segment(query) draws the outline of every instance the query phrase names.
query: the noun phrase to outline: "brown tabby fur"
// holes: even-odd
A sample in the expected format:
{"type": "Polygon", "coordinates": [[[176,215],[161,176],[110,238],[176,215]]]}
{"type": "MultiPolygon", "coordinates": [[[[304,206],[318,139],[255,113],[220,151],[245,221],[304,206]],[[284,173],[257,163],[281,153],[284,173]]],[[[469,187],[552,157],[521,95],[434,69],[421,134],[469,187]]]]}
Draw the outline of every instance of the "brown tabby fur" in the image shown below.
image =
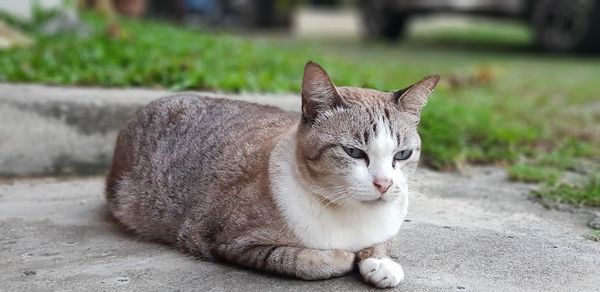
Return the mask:
{"type": "MultiPolygon", "coordinates": [[[[309,100],[304,101],[303,114],[286,112],[277,108],[238,101],[210,98],[187,93],[163,98],[151,103],[136,114],[118,136],[111,170],[106,179],[106,194],[109,210],[115,218],[142,237],[174,245],[182,251],[208,261],[220,260],[255,269],[306,279],[324,279],[344,275],[353,269],[356,261],[370,257],[384,257],[386,244],[378,244],[358,252],[339,250],[321,250],[305,248],[289,229],[272,196],[269,172],[269,156],[277,142],[288,132],[298,128],[299,151],[295,154],[300,164],[309,165],[326,150],[311,144],[313,134],[307,128],[321,109],[309,100]]],[[[416,124],[418,120],[418,111],[424,102],[413,112],[388,112],[386,105],[405,92],[389,93],[356,88],[337,88],[345,103],[358,105],[372,114],[376,112],[402,117],[416,124]]],[[[315,163],[313,168],[300,171],[310,180],[319,180],[319,172],[328,172],[328,167],[315,163]]],[[[366,130],[355,135],[374,135],[366,130]]],[[[364,126],[371,128],[368,119],[364,126]]]]}

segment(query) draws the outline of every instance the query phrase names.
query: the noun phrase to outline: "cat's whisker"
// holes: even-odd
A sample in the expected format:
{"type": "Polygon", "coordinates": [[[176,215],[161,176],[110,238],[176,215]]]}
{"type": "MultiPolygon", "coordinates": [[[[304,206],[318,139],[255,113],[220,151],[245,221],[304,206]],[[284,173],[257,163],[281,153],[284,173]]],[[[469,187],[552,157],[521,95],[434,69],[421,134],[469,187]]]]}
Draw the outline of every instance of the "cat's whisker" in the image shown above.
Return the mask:
{"type": "Polygon", "coordinates": [[[355,196],[355,195],[351,190],[350,192],[350,188],[345,188],[341,194],[343,194],[342,195],[334,199],[329,201],[330,204],[335,204],[342,203],[347,200],[347,199],[355,196]]]}

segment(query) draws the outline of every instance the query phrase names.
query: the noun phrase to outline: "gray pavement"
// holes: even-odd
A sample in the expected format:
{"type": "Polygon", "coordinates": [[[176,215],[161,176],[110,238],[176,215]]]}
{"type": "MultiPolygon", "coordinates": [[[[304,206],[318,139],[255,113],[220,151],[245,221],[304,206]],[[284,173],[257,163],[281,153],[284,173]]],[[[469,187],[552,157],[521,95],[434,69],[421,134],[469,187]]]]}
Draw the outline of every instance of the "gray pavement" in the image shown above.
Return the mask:
{"type": "MultiPolygon", "coordinates": [[[[418,172],[408,218],[397,237],[391,253],[404,267],[407,280],[398,287],[398,291],[598,291],[600,287],[600,243],[584,239],[583,235],[589,230],[584,226],[591,217],[584,213],[570,213],[546,209],[526,197],[531,185],[507,183],[504,171],[493,168],[474,168],[472,176],[423,170],[418,172]]],[[[120,291],[349,291],[367,290],[356,274],[332,280],[312,282],[281,278],[224,265],[194,260],[166,246],[139,240],[125,233],[107,215],[102,193],[103,184],[100,177],[82,179],[33,179],[3,180],[0,185],[0,289],[6,291],[99,291],[116,289],[120,291]]]]}
{"type": "MultiPolygon", "coordinates": [[[[91,175],[104,173],[109,165],[116,136],[119,130],[137,109],[155,99],[173,93],[163,90],[129,89],[72,88],[37,85],[16,85],[0,83],[0,176],[63,175],[91,175]]],[[[276,105],[289,110],[294,110],[300,107],[300,98],[291,94],[270,95],[250,94],[226,95],[229,98],[276,105]]],[[[204,92],[208,96],[226,96],[222,94],[204,92]]]]}
{"type": "MultiPolygon", "coordinates": [[[[166,246],[137,239],[123,231],[107,216],[102,191],[102,177],[77,178],[64,175],[102,174],[106,171],[117,130],[141,106],[156,98],[169,94],[165,91],[130,89],[82,89],[27,85],[0,84],[0,291],[187,291],[300,291],[367,290],[356,274],[327,281],[309,282],[282,278],[225,265],[194,260],[166,246]],[[55,178],[26,178],[40,175],[63,175],[55,178]]],[[[490,167],[471,168],[470,174],[443,173],[422,169],[417,174],[408,218],[397,237],[390,254],[404,266],[407,280],[396,290],[407,291],[600,291],[600,243],[583,238],[591,230],[585,226],[598,209],[562,211],[546,209],[528,197],[532,185],[509,183],[503,170],[490,167]]],[[[290,110],[299,108],[299,97],[295,95],[264,95],[242,94],[228,97],[276,105],[290,110]]]]}

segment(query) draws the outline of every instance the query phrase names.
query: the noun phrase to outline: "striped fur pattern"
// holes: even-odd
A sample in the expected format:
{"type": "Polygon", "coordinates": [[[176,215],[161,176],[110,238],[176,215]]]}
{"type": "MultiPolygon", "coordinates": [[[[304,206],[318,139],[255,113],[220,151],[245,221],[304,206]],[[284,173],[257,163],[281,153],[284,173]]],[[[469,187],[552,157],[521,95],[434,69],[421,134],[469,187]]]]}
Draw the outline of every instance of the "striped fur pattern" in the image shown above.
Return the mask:
{"type": "Polygon", "coordinates": [[[335,87],[323,69],[310,61],[305,68],[302,95],[302,113],[286,112],[276,108],[238,101],[209,98],[187,93],[167,97],[153,102],[137,113],[119,135],[111,169],[106,180],[106,193],[109,210],[116,219],[142,237],[173,245],[182,251],[208,261],[225,261],[249,268],[308,280],[325,279],[343,275],[358,267],[366,281],[378,287],[395,287],[401,280],[401,267],[385,257],[385,245],[397,232],[404,218],[408,204],[408,181],[417,164],[420,148],[420,140],[416,131],[420,111],[438,78],[430,76],[406,89],[394,93],[347,87],[335,87]],[[363,159],[351,158],[342,147],[360,148],[367,156],[363,159]],[[402,161],[393,160],[394,154],[403,150],[412,150],[412,157],[402,161]],[[385,179],[390,187],[383,193],[373,185],[375,179],[385,179]]]}

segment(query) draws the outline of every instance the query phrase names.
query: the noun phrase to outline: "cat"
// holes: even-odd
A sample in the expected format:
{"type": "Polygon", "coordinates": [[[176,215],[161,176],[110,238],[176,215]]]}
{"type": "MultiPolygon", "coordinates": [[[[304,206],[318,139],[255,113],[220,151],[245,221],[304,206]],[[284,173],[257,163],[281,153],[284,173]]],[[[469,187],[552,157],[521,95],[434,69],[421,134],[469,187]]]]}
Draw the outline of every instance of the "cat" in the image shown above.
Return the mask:
{"type": "Polygon", "coordinates": [[[138,112],[118,135],[112,166],[106,180],[106,194],[109,210],[116,219],[142,237],[176,246],[180,250],[205,261],[224,261],[250,268],[308,280],[326,279],[346,275],[357,267],[364,281],[378,287],[395,287],[404,279],[403,267],[386,256],[386,246],[398,231],[406,215],[408,204],[408,180],[416,168],[421,150],[417,128],[422,107],[439,80],[439,76],[430,76],[402,90],[390,92],[350,87],[336,87],[322,66],[309,61],[303,71],[301,113],[287,112],[278,108],[239,101],[202,97],[188,92],[154,101],[138,112]]]}

